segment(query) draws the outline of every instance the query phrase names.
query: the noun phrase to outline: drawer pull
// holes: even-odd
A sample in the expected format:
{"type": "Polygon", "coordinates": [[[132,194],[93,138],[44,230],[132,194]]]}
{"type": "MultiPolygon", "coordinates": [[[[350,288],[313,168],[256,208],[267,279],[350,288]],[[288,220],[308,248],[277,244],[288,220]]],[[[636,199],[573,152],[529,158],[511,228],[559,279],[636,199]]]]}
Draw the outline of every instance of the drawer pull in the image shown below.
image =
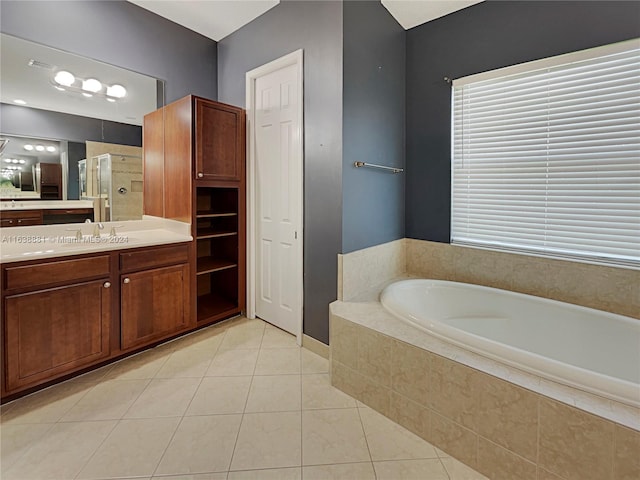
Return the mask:
{"type": "Polygon", "coordinates": [[[111,283],[107,281],[108,282],[106,282],[103,284],[104,288],[110,288],[111,284],[111,283]]]}
{"type": "Polygon", "coordinates": [[[128,278],[124,278],[123,283],[127,284],[130,283],[130,279],[127,277],[128,278]]]}

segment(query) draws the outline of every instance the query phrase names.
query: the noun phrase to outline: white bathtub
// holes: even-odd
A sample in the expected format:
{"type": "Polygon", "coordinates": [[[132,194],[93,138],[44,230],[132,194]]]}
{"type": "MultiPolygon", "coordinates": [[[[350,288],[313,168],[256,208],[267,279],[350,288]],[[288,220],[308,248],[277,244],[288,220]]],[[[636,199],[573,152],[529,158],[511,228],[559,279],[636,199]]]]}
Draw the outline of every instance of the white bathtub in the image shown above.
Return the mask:
{"type": "Polygon", "coordinates": [[[417,279],[400,281],[387,286],[382,292],[380,300],[384,307],[394,315],[439,338],[495,360],[554,381],[640,408],[640,320],[552,300],[482,286],[438,280],[417,279]]]}

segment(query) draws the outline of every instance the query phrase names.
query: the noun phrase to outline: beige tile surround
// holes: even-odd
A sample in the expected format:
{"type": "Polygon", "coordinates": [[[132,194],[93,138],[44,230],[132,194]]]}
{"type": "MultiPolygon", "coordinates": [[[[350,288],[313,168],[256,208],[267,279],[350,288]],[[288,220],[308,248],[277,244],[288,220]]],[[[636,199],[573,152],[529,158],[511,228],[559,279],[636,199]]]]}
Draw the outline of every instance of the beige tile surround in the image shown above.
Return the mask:
{"type": "Polygon", "coordinates": [[[607,311],[640,319],[640,270],[607,266],[465,247],[413,239],[401,239],[395,241],[338,256],[338,300],[349,302],[358,301],[375,301],[379,292],[386,284],[400,277],[417,277],[456,281],[493,287],[552,299],[607,311]]]}
{"type": "Polygon", "coordinates": [[[330,339],[332,384],[490,478],[501,479],[609,480],[640,479],[640,414],[637,409],[589,396],[541,379],[533,379],[507,371],[497,377],[487,373],[503,369],[499,367],[474,369],[474,355],[445,350],[443,356],[396,339],[377,300],[381,288],[398,278],[423,277],[472,283],[544,297],[640,318],[640,271],[469,248],[411,239],[402,239],[338,257],[338,302],[332,305],[330,339]],[[349,312],[346,317],[354,321],[354,312],[360,311],[367,320],[353,322],[334,313],[349,312]],[[606,409],[606,419],[584,410],[599,412],[606,409]],[[501,378],[518,377],[517,385],[501,378]],[[546,396],[547,391],[554,391],[553,399],[546,396]]]}
{"type": "Polygon", "coordinates": [[[330,323],[331,377],[334,386],[379,412],[491,479],[623,480],[640,479],[640,432],[567,405],[462,364],[333,315],[330,323]]]}

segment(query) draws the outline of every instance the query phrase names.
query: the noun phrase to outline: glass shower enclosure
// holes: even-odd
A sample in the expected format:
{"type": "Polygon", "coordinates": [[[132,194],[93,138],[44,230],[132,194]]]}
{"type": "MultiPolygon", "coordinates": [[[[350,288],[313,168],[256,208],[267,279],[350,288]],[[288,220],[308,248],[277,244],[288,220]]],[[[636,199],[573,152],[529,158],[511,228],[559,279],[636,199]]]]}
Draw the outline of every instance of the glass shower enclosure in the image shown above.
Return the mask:
{"type": "Polygon", "coordinates": [[[101,218],[104,221],[138,220],[142,218],[143,212],[143,185],[142,158],[138,156],[115,154],[104,154],[92,158],[95,168],[97,192],[101,200],[102,207],[101,218]]]}

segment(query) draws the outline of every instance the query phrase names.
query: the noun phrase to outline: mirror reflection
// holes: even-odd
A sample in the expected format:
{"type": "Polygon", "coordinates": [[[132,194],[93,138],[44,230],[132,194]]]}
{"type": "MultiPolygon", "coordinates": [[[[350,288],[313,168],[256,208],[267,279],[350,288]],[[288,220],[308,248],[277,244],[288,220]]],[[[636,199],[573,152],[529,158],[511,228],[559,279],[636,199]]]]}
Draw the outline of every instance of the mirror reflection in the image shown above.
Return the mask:
{"type": "Polygon", "coordinates": [[[0,209],[53,207],[62,208],[86,207],[89,201],[94,205],[93,219],[103,221],[122,221],[139,219],[142,215],[142,124],[144,115],[163,105],[164,83],[154,78],[7,35],[1,33],[0,97],[0,209]]]}

